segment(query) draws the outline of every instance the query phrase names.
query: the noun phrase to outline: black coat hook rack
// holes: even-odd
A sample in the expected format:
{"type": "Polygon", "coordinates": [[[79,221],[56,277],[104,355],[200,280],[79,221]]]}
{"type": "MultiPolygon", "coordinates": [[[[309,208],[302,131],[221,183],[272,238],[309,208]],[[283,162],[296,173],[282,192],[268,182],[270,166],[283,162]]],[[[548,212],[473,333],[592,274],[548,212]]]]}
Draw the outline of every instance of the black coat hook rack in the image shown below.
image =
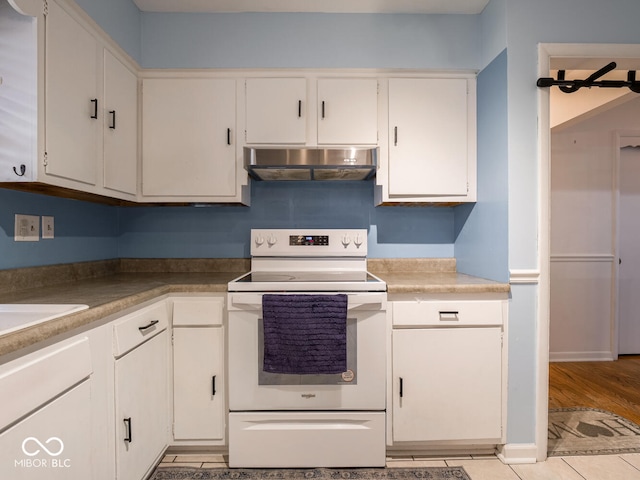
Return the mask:
{"type": "Polygon", "coordinates": [[[537,87],[545,87],[558,86],[561,91],[565,93],[573,93],[584,87],[587,88],[595,87],[608,88],[620,88],[627,87],[635,93],[640,93],[640,81],[636,81],[636,71],[628,71],[626,81],[622,80],[597,80],[617,67],[616,62],[611,62],[595,72],[587,78],[583,80],[565,80],[565,70],[558,70],[557,79],[549,77],[542,77],[537,80],[537,87]]]}

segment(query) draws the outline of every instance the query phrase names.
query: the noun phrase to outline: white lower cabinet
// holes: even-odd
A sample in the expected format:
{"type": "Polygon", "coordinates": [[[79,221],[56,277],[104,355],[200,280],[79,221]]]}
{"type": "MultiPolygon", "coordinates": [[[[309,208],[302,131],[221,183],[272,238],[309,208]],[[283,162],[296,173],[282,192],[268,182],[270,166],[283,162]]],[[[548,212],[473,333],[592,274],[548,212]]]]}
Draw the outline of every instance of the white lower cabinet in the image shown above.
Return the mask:
{"type": "Polygon", "coordinates": [[[217,297],[192,297],[174,298],[173,304],[173,438],[177,445],[193,444],[221,445],[225,442],[226,420],[223,316],[224,314],[224,296],[217,297]]]}
{"type": "Polygon", "coordinates": [[[392,426],[391,442],[394,446],[410,443],[420,443],[443,446],[450,444],[474,445],[503,443],[505,431],[506,393],[506,350],[503,346],[503,336],[506,323],[506,300],[480,301],[405,301],[393,302],[392,359],[392,379],[390,383],[392,426]]]}
{"type": "Polygon", "coordinates": [[[143,478],[164,452],[168,442],[168,334],[166,330],[168,326],[168,317],[165,300],[147,308],[124,317],[114,325],[114,341],[115,371],[114,375],[116,458],[116,479],[135,480],[143,478]]]}
{"type": "Polygon", "coordinates": [[[92,456],[97,453],[92,450],[91,435],[92,427],[91,404],[91,361],[88,338],[84,337],[52,346],[0,366],[0,396],[2,403],[0,414],[0,478],[18,480],[92,478],[92,456]],[[22,394],[28,390],[30,395],[22,394]]]}

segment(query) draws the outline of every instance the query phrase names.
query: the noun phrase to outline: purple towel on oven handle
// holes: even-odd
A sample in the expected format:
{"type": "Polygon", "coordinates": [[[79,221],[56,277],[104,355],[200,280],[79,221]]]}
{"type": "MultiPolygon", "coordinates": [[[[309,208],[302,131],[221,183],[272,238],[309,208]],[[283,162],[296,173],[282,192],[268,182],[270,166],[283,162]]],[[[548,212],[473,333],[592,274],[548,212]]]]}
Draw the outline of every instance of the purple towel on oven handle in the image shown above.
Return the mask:
{"type": "Polygon", "coordinates": [[[348,298],[346,294],[326,295],[282,295],[264,294],[262,298],[264,339],[264,357],[263,368],[265,372],[291,374],[334,374],[346,371],[347,342],[346,335],[346,326],[348,298]]]}

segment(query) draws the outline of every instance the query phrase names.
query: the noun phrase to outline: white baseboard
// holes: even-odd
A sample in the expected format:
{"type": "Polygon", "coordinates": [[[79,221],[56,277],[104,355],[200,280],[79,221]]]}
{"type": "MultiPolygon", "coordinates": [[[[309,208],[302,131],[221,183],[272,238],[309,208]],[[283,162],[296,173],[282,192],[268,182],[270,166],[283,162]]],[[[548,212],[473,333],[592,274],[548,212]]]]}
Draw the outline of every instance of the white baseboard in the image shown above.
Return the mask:
{"type": "Polygon", "coordinates": [[[549,362],[566,362],[589,361],[613,361],[614,359],[613,353],[609,351],[587,351],[583,352],[549,352],[549,362]]]}
{"type": "Polygon", "coordinates": [[[537,453],[537,449],[535,444],[506,444],[498,448],[497,457],[505,464],[529,464],[536,463],[537,453]]]}

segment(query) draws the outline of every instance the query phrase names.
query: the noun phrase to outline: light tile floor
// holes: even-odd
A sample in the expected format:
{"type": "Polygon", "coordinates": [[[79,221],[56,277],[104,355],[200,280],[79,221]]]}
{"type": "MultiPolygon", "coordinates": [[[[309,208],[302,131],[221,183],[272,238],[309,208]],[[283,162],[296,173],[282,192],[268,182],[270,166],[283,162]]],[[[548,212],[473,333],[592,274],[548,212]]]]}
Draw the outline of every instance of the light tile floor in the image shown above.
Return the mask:
{"type": "MultiPolygon", "coordinates": [[[[463,466],[472,480],[640,480],[640,454],[631,454],[591,456],[551,457],[547,461],[535,464],[517,465],[505,465],[493,456],[432,458],[428,457],[391,457],[387,459],[387,467],[436,466],[463,466]]],[[[227,468],[227,455],[188,455],[166,455],[159,467],[175,465],[188,466],[199,468],[227,468]]]]}

